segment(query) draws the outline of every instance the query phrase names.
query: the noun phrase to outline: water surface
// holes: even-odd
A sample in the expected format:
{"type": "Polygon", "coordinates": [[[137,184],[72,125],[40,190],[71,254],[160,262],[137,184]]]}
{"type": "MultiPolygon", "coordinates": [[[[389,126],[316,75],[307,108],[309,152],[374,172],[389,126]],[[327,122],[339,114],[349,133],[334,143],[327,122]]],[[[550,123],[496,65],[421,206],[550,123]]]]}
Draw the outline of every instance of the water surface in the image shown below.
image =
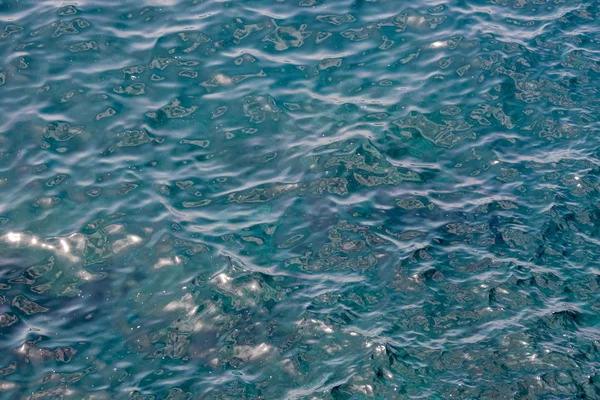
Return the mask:
{"type": "Polygon", "coordinates": [[[446,1],[342,0],[167,0],[106,1],[3,0],[0,9],[0,399],[600,399],[600,263],[600,138],[600,3],[589,0],[450,0],[446,1]]]}

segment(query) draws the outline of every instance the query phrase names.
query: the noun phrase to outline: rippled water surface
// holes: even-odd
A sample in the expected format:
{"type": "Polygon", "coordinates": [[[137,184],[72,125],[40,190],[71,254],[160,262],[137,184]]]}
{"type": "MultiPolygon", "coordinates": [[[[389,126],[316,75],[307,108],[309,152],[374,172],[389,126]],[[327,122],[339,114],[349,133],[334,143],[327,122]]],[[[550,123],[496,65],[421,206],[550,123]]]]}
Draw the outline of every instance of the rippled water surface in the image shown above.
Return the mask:
{"type": "Polygon", "coordinates": [[[600,2],[593,0],[236,0],[146,0],[124,1],[0,0],[0,399],[600,399],[600,2]]]}

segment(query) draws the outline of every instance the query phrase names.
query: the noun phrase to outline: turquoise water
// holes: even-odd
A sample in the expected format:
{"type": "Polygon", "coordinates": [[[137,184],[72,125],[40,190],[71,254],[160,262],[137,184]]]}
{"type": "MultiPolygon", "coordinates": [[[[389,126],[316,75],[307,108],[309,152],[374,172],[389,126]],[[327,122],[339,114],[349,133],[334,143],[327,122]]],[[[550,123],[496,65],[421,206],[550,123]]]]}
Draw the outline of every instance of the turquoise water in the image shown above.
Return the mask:
{"type": "Polygon", "coordinates": [[[172,0],[106,1],[0,0],[0,399],[600,399],[600,199],[600,5],[597,1],[499,0],[398,1],[386,0],[172,0]]]}

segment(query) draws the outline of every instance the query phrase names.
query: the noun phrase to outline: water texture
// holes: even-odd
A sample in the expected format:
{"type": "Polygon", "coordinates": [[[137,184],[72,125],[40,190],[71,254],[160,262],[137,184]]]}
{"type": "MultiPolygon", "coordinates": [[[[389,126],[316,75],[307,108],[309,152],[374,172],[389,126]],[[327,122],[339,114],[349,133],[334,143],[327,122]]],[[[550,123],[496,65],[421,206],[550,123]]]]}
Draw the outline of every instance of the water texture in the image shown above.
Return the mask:
{"type": "Polygon", "coordinates": [[[593,0],[448,0],[444,1],[352,0],[117,0],[64,2],[60,0],[0,0],[0,399],[600,399],[600,2],[593,0]]]}

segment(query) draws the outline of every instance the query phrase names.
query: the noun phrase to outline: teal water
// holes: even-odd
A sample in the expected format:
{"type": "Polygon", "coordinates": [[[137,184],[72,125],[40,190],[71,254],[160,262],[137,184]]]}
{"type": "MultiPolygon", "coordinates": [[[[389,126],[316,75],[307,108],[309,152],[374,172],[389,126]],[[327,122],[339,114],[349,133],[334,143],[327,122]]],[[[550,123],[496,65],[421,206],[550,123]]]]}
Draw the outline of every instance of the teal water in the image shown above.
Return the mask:
{"type": "Polygon", "coordinates": [[[546,0],[461,0],[404,2],[389,0],[166,0],[106,1],[0,0],[0,399],[600,399],[600,85],[600,2],[594,1],[546,0]]]}

